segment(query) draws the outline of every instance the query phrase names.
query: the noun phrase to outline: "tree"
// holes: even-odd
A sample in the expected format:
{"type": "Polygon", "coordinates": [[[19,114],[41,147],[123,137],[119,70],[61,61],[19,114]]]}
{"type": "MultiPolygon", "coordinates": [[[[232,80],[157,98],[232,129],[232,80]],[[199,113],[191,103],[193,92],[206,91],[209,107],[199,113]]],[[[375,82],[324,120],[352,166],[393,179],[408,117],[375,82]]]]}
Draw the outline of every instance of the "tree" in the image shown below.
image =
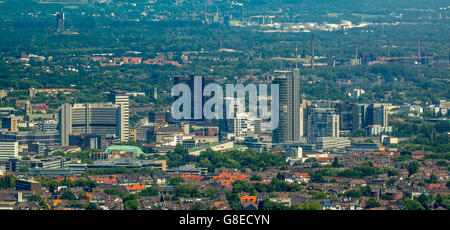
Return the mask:
{"type": "Polygon", "coordinates": [[[372,197],[367,200],[365,208],[371,208],[380,207],[380,203],[374,198],[372,197]]]}
{"type": "Polygon", "coordinates": [[[416,173],[418,170],[420,166],[418,162],[416,161],[412,161],[407,164],[406,169],[408,170],[409,176],[410,176],[416,173]]]}
{"type": "Polygon", "coordinates": [[[431,176],[430,174],[430,177],[427,181],[427,183],[437,183],[438,181],[438,179],[436,175],[432,174],[431,176]]]}
{"type": "Polygon", "coordinates": [[[65,191],[61,194],[60,199],[72,200],[76,200],[77,199],[75,195],[71,192],[69,191],[65,191]]]}
{"type": "Polygon", "coordinates": [[[200,203],[199,202],[195,202],[192,207],[191,210],[201,210],[201,208],[202,208],[200,203]]]}
{"type": "Polygon", "coordinates": [[[245,181],[235,181],[233,184],[233,192],[238,193],[243,192],[248,193],[251,195],[255,195],[257,194],[257,190],[255,189],[253,185],[245,181]]]}
{"type": "Polygon", "coordinates": [[[140,196],[155,196],[159,195],[159,193],[158,189],[151,187],[149,187],[145,189],[140,192],[140,196]]]}
{"type": "Polygon", "coordinates": [[[346,194],[343,194],[347,197],[358,198],[362,196],[362,194],[361,190],[357,189],[352,189],[354,190],[350,190],[344,193],[346,194]]]}
{"type": "Polygon", "coordinates": [[[174,190],[174,198],[177,199],[181,197],[187,198],[196,197],[200,197],[201,195],[201,194],[198,189],[198,187],[194,186],[187,185],[183,185],[178,187],[174,190]]]}
{"type": "Polygon", "coordinates": [[[386,182],[386,186],[390,187],[394,185],[397,180],[397,179],[393,177],[391,178],[386,182]]]}
{"type": "Polygon", "coordinates": [[[427,207],[428,205],[428,203],[432,197],[432,195],[428,196],[424,194],[421,194],[418,198],[417,196],[417,201],[421,203],[420,204],[424,207],[427,207]]]}
{"type": "Polygon", "coordinates": [[[22,167],[19,167],[19,171],[23,173],[25,173],[29,171],[28,167],[24,166],[20,166],[22,167]]]}
{"type": "Polygon", "coordinates": [[[124,202],[124,209],[127,210],[138,210],[138,204],[137,200],[133,199],[129,200],[128,200],[124,202]]]}
{"type": "Polygon", "coordinates": [[[173,177],[169,179],[169,185],[176,186],[177,186],[184,182],[185,180],[181,177],[180,177],[176,176],[178,177],[173,177]]]}
{"type": "Polygon", "coordinates": [[[216,188],[208,187],[205,192],[205,196],[211,198],[209,199],[213,199],[215,198],[217,193],[217,189],[216,188]]]}
{"type": "Polygon", "coordinates": [[[311,202],[313,203],[298,205],[300,206],[295,206],[291,207],[291,209],[296,210],[321,210],[323,209],[321,205],[320,204],[316,202],[311,202]]]}
{"type": "Polygon", "coordinates": [[[333,168],[338,168],[342,166],[340,165],[337,157],[335,157],[333,162],[332,165],[333,168]]]}
{"type": "Polygon", "coordinates": [[[403,200],[404,209],[407,210],[425,210],[425,209],[421,204],[419,201],[406,198],[406,199],[403,200]]]}
{"type": "Polygon", "coordinates": [[[309,193],[312,195],[311,199],[326,199],[328,198],[328,194],[324,192],[317,192],[313,191],[309,193]]]}
{"type": "Polygon", "coordinates": [[[90,203],[86,206],[85,210],[100,210],[95,203],[90,203]]]}
{"type": "Polygon", "coordinates": [[[189,153],[187,149],[182,146],[184,145],[178,144],[177,144],[174,150],[174,153],[179,154],[183,156],[185,156],[189,154],[189,153]]]}
{"type": "Polygon", "coordinates": [[[262,177],[257,175],[252,175],[254,176],[250,177],[250,180],[253,181],[261,181],[264,179],[262,177]]]}
{"type": "Polygon", "coordinates": [[[1,189],[14,188],[15,186],[15,179],[16,181],[15,177],[11,176],[4,176],[6,177],[1,177],[0,180],[0,187],[1,189]]]}
{"type": "Polygon", "coordinates": [[[438,205],[443,207],[447,209],[448,210],[450,210],[450,195],[442,195],[438,194],[436,197],[436,201],[438,205]]]}
{"type": "Polygon", "coordinates": [[[286,210],[289,208],[283,204],[266,199],[263,204],[262,210],[286,210]]]}

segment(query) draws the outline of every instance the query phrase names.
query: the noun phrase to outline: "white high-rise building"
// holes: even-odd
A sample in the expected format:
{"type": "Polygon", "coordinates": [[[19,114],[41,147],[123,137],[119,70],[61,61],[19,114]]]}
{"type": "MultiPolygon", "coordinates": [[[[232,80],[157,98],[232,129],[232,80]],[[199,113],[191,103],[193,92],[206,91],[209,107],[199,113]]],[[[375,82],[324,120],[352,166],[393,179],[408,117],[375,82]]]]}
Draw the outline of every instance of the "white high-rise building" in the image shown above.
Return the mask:
{"type": "Polygon", "coordinates": [[[59,127],[61,142],[62,146],[69,146],[69,136],[77,134],[77,135],[88,134],[99,135],[103,137],[112,137],[120,139],[120,141],[127,141],[129,136],[128,117],[127,107],[123,104],[102,103],[98,104],[73,104],[75,105],[66,104],[61,106],[59,117],[59,127]]]}
{"type": "Polygon", "coordinates": [[[108,101],[113,103],[116,105],[120,106],[120,115],[119,113],[120,120],[120,124],[121,128],[120,129],[120,133],[116,133],[120,138],[121,141],[128,141],[130,133],[129,128],[129,97],[127,94],[121,93],[112,93],[108,95],[108,101]]]}
{"type": "Polygon", "coordinates": [[[19,156],[18,154],[19,150],[19,146],[18,142],[0,142],[0,160],[6,160],[10,159],[15,158],[17,159],[19,156]]]}
{"type": "Polygon", "coordinates": [[[261,133],[261,118],[251,117],[249,113],[238,113],[234,119],[234,136],[237,137],[245,137],[257,135],[261,133]]]}

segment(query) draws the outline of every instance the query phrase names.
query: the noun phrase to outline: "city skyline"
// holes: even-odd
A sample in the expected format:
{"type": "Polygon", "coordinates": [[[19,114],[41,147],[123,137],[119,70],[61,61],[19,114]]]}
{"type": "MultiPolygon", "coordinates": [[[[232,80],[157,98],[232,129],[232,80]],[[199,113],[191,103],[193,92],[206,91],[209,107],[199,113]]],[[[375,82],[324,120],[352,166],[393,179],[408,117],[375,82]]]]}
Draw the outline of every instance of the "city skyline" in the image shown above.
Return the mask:
{"type": "Polygon", "coordinates": [[[58,1],[23,0],[1,0],[0,5],[0,165],[0,209],[13,210],[161,210],[149,216],[149,220],[181,226],[209,227],[216,228],[247,223],[277,225],[309,219],[307,210],[450,210],[450,90],[450,56],[448,3],[443,0],[390,1],[384,0],[365,1],[349,0],[325,1],[301,0],[225,0],[105,1],[70,0],[58,1]],[[160,211],[167,218],[172,218],[166,210],[182,210],[166,223],[159,215],[160,211]],[[238,210],[259,211],[240,214],[238,210]],[[201,215],[193,210],[206,210],[201,215]]]}

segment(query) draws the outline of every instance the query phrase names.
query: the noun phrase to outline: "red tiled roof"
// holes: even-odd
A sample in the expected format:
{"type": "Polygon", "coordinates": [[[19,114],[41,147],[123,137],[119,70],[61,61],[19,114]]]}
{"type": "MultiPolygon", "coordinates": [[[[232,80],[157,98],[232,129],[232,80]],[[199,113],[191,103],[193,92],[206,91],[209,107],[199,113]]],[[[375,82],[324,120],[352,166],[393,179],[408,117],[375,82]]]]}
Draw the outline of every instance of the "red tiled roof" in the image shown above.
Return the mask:
{"type": "Polygon", "coordinates": [[[145,189],[145,185],[141,184],[133,184],[130,186],[126,186],[127,190],[130,191],[140,191],[145,189]]]}
{"type": "Polygon", "coordinates": [[[242,196],[241,199],[241,204],[244,203],[248,202],[252,202],[256,203],[256,196],[242,196]]]}

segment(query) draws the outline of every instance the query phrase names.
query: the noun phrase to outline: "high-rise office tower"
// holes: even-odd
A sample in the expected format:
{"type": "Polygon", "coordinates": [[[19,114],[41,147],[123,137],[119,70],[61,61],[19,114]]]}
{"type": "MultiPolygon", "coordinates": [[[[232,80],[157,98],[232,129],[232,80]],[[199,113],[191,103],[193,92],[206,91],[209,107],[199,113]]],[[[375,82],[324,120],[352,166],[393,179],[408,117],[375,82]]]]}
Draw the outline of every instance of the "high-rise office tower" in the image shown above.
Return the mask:
{"type": "Polygon", "coordinates": [[[273,142],[278,143],[284,143],[295,142],[300,140],[300,94],[300,80],[299,69],[296,68],[291,71],[276,71],[279,75],[274,79],[273,84],[279,84],[279,123],[277,128],[273,132],[273,142]]]}
{"type": "Polygon", "coordinates": [[[373,125],[388,126],[388,116],[387,107],[381,104],[375,103],[369,105],[366,110],[365,119],[365,127],[373,125]]]}
{"type": "Polygon", "coordinates": [[[120,138],[121,140],[126,141],[129,139],[129,96],[124,93],[116,92],[111,92],[108,96],[108,102],[110,102],[114,104],[122,107],[118,112],[120,124],[121,127],[117,134],[120,138]]]}
{"type": "Polygon", "coordinates": [[[57,25],[57,32],[63,32],[65,28],[64,27],[64,22],[65,18],[64,17],[64,13],[57,13],[56,17],[57,25]]]}
{"type": "Polygon", "coordinates": [[[125,130],[124,119],[124,105],[122,104],[102,103],[104,104],[74,104],[76,105],[65,104],[61,106],[59,116],[59,126],[61,145],[65,146],[69,145],[69,135],[79,135],[88,134],[99,135],[103,137],[108,137],[117,138],[121,141],[126,141],[125,136],[125,132],[130,130],[125,130]]]}
{"type": "Polygon", "coordinates": [[[357,104],[347,102],[345,103],[340,103],[336,104],[337,113],[338,113],[340,120],[340,130],[350,131],[354,131],[358,129],[360,126],[359,108],[357,104]]]}
{"type": "MultiPolygon", "coordinates": [[[[204,120],[203,113],[203,108],[204,104],[208,98],[203,97],[203,92],[206,85],[214,83],[214,78],[210,76],[197,76],[191,75],[189,76],[178,76],[174,77],[174,85],[181,84],[186,84],[190,88],[191,96],[191,119],[182,119],[185,120],[194,121],[192,120],[202,121],[204,120]],[[199,81],[196,83],[196,79],[199,81]]],[[[176,96],[175,95],[174,101],[180,97],[176,96]]]]}
{"type": "Polygon", "coordinates": [[[336,114],[336,110],[333,108],[310,108],[308,112],[307,138],[312,139],[318,137],[339,137],[339,115],[336,114]]]}
{"type": "Polygon", "coordinates": [[[301,137],[305,136],[304,135],[305,119],[304,118],[305,108],[301,107],[300,106],[299,113],[299,136],[301,137]]]}
{"type": "Polygon", "coordinates": [[[69,137],[72,133],[72,106],[69,104],[64,104],[60,107],[59,118],[59,128],[61,143],[62,146],[68,146],[69,144],[69,137]]]}
{"type": "Polygon", "coordinates": [[[12,116],[8,116],[10,117],[2,118],[2,128],[8,129],[8,131],[13,132],[18,132],[18,117],[12,116]]]}
{"type": "Polygon", "coordinates": [[[303,100],[301,104],[300,103],[299,116],[299,120],[300,118],[299,125],[299,129],[300,137],[304,137],[306,135],[307,121],[307,108],[309,103],[311,102],[303,100]]]}

